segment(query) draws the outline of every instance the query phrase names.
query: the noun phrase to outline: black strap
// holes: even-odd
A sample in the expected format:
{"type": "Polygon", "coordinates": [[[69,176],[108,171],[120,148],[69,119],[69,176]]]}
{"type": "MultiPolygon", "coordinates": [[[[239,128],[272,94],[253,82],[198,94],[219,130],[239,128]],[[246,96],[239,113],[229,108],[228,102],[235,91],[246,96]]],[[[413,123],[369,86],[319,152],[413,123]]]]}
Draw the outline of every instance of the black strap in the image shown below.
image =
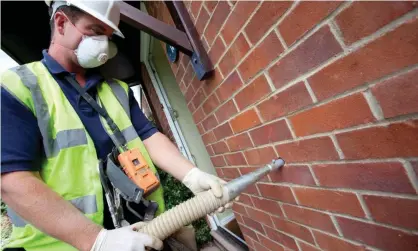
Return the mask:
{"type": "Polygon", "coordinates": [[[111,138],[115,145],[118,149],[122,148],[125,152],[126,148],[126,143],[127,143],[125,138],[119,129],[116,124],[108,114],[106,110],[99,105],[79,84],[74,78],[68,75],[64,77],[66,78],[66,80],[71,84],[93,109],[97,111],[106,121],[112,132],[114,136],[115,137],[111,137],[111,138]]]}

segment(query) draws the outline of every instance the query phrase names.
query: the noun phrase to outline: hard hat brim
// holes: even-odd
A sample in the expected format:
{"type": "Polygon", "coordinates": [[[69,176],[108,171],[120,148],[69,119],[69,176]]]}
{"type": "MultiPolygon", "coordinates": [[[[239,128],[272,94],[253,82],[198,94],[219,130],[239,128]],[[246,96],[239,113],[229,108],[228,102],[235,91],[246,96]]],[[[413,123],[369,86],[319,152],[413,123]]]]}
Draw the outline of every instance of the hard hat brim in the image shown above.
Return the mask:
{"type": "MultiPolygon", "coordinates": [[[[126,38],[125,37],[118,27],[115,24],[104,18],[103,18],[101,14],[95,11],[90,9],[89,12],[91,13],[84,12],[92,16],[100,21],[104,23],[110,27],[114,30],[114,34],[122,38],[126,38]]],[[[73,5],[82,10],[81,6],[78,6],[77,2],[75,1],[67,1],[68,4],[69,2],[72,6],[73,5]]]]}

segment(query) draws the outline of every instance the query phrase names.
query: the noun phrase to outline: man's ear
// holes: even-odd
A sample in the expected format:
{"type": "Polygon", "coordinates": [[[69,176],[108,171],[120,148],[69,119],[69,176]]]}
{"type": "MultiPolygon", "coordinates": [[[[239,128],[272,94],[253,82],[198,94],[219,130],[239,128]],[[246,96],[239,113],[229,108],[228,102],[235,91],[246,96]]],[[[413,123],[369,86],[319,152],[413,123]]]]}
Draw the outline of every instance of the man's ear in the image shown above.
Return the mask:
{"type": "Polygon", "coordinates": [[[65,15],[61,12],[56,12],[54,16],[54,26],[56,30],[60,35],[64,35],[65,31],[65,24],[67,21],[67,19],[65,15]]]}

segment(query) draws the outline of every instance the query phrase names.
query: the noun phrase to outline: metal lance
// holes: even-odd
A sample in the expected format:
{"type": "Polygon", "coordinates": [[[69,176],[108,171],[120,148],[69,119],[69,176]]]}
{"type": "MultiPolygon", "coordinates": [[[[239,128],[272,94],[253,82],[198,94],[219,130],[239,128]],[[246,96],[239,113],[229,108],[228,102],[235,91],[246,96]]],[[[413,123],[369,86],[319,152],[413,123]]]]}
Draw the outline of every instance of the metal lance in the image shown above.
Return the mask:
{"type": "Polygon", "coordinates": [[[245,175],[239,177],[227,183],[224,187],[223,195],[220,199],[215,197],[211,190],[203,192],[160,215],[151,221],[138,231],[157,237],[162,240],[164,240],[182,227],[189,224],[198,219],[216,211],[219,207],[223,206],[232,201],[245,189],[259,180],[270,172],[277,170],[286,164],[283,159],[280,158],[275,160],[263,167],[245,175]]]}

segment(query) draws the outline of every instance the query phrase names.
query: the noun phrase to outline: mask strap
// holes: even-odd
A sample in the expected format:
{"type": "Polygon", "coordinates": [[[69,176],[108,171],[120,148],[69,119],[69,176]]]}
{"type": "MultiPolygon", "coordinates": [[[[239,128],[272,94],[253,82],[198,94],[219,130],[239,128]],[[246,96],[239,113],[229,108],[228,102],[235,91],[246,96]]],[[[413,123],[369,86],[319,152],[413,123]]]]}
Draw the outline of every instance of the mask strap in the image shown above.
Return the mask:
{"type": "MultiPolygon", "coordinates": [[[[84,37],[85,35],[73,24],[69,18],[64,12],[60,11],[59,11],[61,14],[65,16],[70,24],[84,37]]],[[[52,40],[51,43],[51,44],[55,44],[60,46],[66,49],[74,51],[76,54],[76,49],[73,49],[65,46],[52,40]]]]}

